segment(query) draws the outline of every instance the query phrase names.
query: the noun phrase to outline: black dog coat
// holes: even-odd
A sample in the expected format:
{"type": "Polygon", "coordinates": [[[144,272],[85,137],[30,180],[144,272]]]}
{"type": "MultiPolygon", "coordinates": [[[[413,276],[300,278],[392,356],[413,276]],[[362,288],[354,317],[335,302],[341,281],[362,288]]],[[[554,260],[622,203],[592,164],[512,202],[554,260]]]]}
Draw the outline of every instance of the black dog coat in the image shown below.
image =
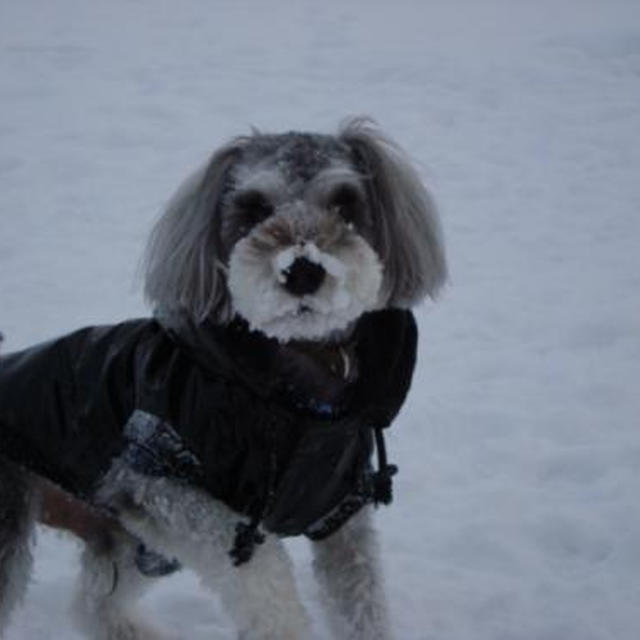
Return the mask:
{"type": "Polygon", "coordinates": [[[359,321],[353,334],[359,372],[344,405],[324,412],[295,405],[282,394],[282,382],[273,371],[277,343],[236,321],[225,327],[205,325],[196,330],[173,333],[153,319],[135,320],[112,326],[86,328],[47,343],[0,357],[0,455],[49,479],[76,496],[90,501],[115,459],[145,475],[167,476],[204,488],[211,495],[252,520],[243,532],[241,524],[232,554],[238,563],[249,558],[254,541],[259,541],[258,524],[280,536],[304,534],[316,539],[330,535],[367,502],[390,500],[390,476],[395,469],[386,464],[381,429],[390,424],[407,396],[416,358],[417,329],[411,312],[396,309],[367,313],[359,321]],[[370,461],[375,434],[381,468],[374,474],[370,461]]]}

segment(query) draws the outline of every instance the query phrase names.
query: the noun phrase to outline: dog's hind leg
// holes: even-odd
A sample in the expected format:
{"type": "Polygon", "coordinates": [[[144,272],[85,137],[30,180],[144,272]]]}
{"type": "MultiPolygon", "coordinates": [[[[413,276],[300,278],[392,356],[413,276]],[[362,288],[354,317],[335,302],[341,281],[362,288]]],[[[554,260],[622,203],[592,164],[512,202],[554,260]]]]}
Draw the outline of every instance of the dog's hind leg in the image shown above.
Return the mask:
{"type": "Polygon", "coordinates": [[[153,578],[140,564],[141,542],[123,531],[108,530],[102,538],[89,541],[83,553],[81,563],[82,567],[78,587],[73,606],[74,619],[77,627],[90,640],[162,640],[171,637],[150,626],[141,619],[134,606],[136,602],[153,582],[153,578]]]}
{"type": "Polygon", "coordinates": [[[25,593],[31,571],[34,521],[35,510],[34,506],[35,496],[30,478],[22,471],[10,464],[0,459],[0,639],[8,622],[11,612],[20,601],[25,593]]]}

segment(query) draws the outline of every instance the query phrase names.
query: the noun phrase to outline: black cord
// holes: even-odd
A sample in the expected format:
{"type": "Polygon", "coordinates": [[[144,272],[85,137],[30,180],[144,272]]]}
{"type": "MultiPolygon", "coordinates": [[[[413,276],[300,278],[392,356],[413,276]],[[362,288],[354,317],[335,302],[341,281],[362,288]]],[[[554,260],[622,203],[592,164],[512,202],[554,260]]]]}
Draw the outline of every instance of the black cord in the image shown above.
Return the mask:
{"type": "Polygon", "coordinates": [[[374,428],[376,446],[378,461],[378,470],[373,476],[373,496],[375,504],[382,504],[389,505],[393,499],[393,484],[392,477],[398,473],[398,466],[392,464],[388,464],[383,429],[379,427],[374,428]]]}

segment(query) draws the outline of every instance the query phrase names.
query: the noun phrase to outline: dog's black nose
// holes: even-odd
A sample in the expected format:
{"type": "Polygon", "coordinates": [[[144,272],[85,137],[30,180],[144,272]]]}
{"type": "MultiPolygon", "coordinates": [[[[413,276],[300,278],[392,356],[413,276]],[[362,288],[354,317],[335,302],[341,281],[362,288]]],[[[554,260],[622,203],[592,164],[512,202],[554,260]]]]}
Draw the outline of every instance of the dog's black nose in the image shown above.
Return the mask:
{"type": "Polygon", "coordinates": [[[312,262],[306,258],[302,257],[298,257],[294,261],[283,273],[284,277],[284,286],[292,295],[301,296],[311,294],[317,291],[323,282],[326,273],[324,268],[319,264],[312,262]]]}

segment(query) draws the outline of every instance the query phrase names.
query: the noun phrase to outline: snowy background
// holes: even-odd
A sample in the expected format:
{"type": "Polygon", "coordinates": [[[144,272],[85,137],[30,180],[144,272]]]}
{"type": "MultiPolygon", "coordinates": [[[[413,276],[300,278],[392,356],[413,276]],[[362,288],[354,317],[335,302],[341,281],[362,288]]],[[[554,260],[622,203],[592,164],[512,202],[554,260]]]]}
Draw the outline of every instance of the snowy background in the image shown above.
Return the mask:
{"type": "MultiPolygon", "coordinates": [[[[420,361],[411,396],[390,436],[390,452],[401,468],[394,507],[379,512],[390,601],[399,640],[636,640],[640,623],[640,65],[640,3],[636,0],[467,0],[347,0],[311,1],[113,0],[101,3],[78,0],[0,0],[0,322],[8,351],[89,323],[110,322],[145,313],[134,274],[149,226],[174,187],[220,143],[254,125],[269,131],[296,128],[331,131],[344,115],[369,113],[413,155],[441,207],[451,266],[451,281],[440,303],[420,308],[420,361]]],[[[78,550],[74,542],[44,529],[39,536],[36,573],[25,603],[14,619],[6,640],[78,640],[67,619],[78,550]]],[[[229,622],[188,573],[164,581],[144,602],[145,609],[191,639],[233,638],[229,622]]],[[[293,541],[300,583],[313,614],[317,616],[305,542],[293,541]]],[[[317,638],[328,638],[318,620],[317,638]]]]}

